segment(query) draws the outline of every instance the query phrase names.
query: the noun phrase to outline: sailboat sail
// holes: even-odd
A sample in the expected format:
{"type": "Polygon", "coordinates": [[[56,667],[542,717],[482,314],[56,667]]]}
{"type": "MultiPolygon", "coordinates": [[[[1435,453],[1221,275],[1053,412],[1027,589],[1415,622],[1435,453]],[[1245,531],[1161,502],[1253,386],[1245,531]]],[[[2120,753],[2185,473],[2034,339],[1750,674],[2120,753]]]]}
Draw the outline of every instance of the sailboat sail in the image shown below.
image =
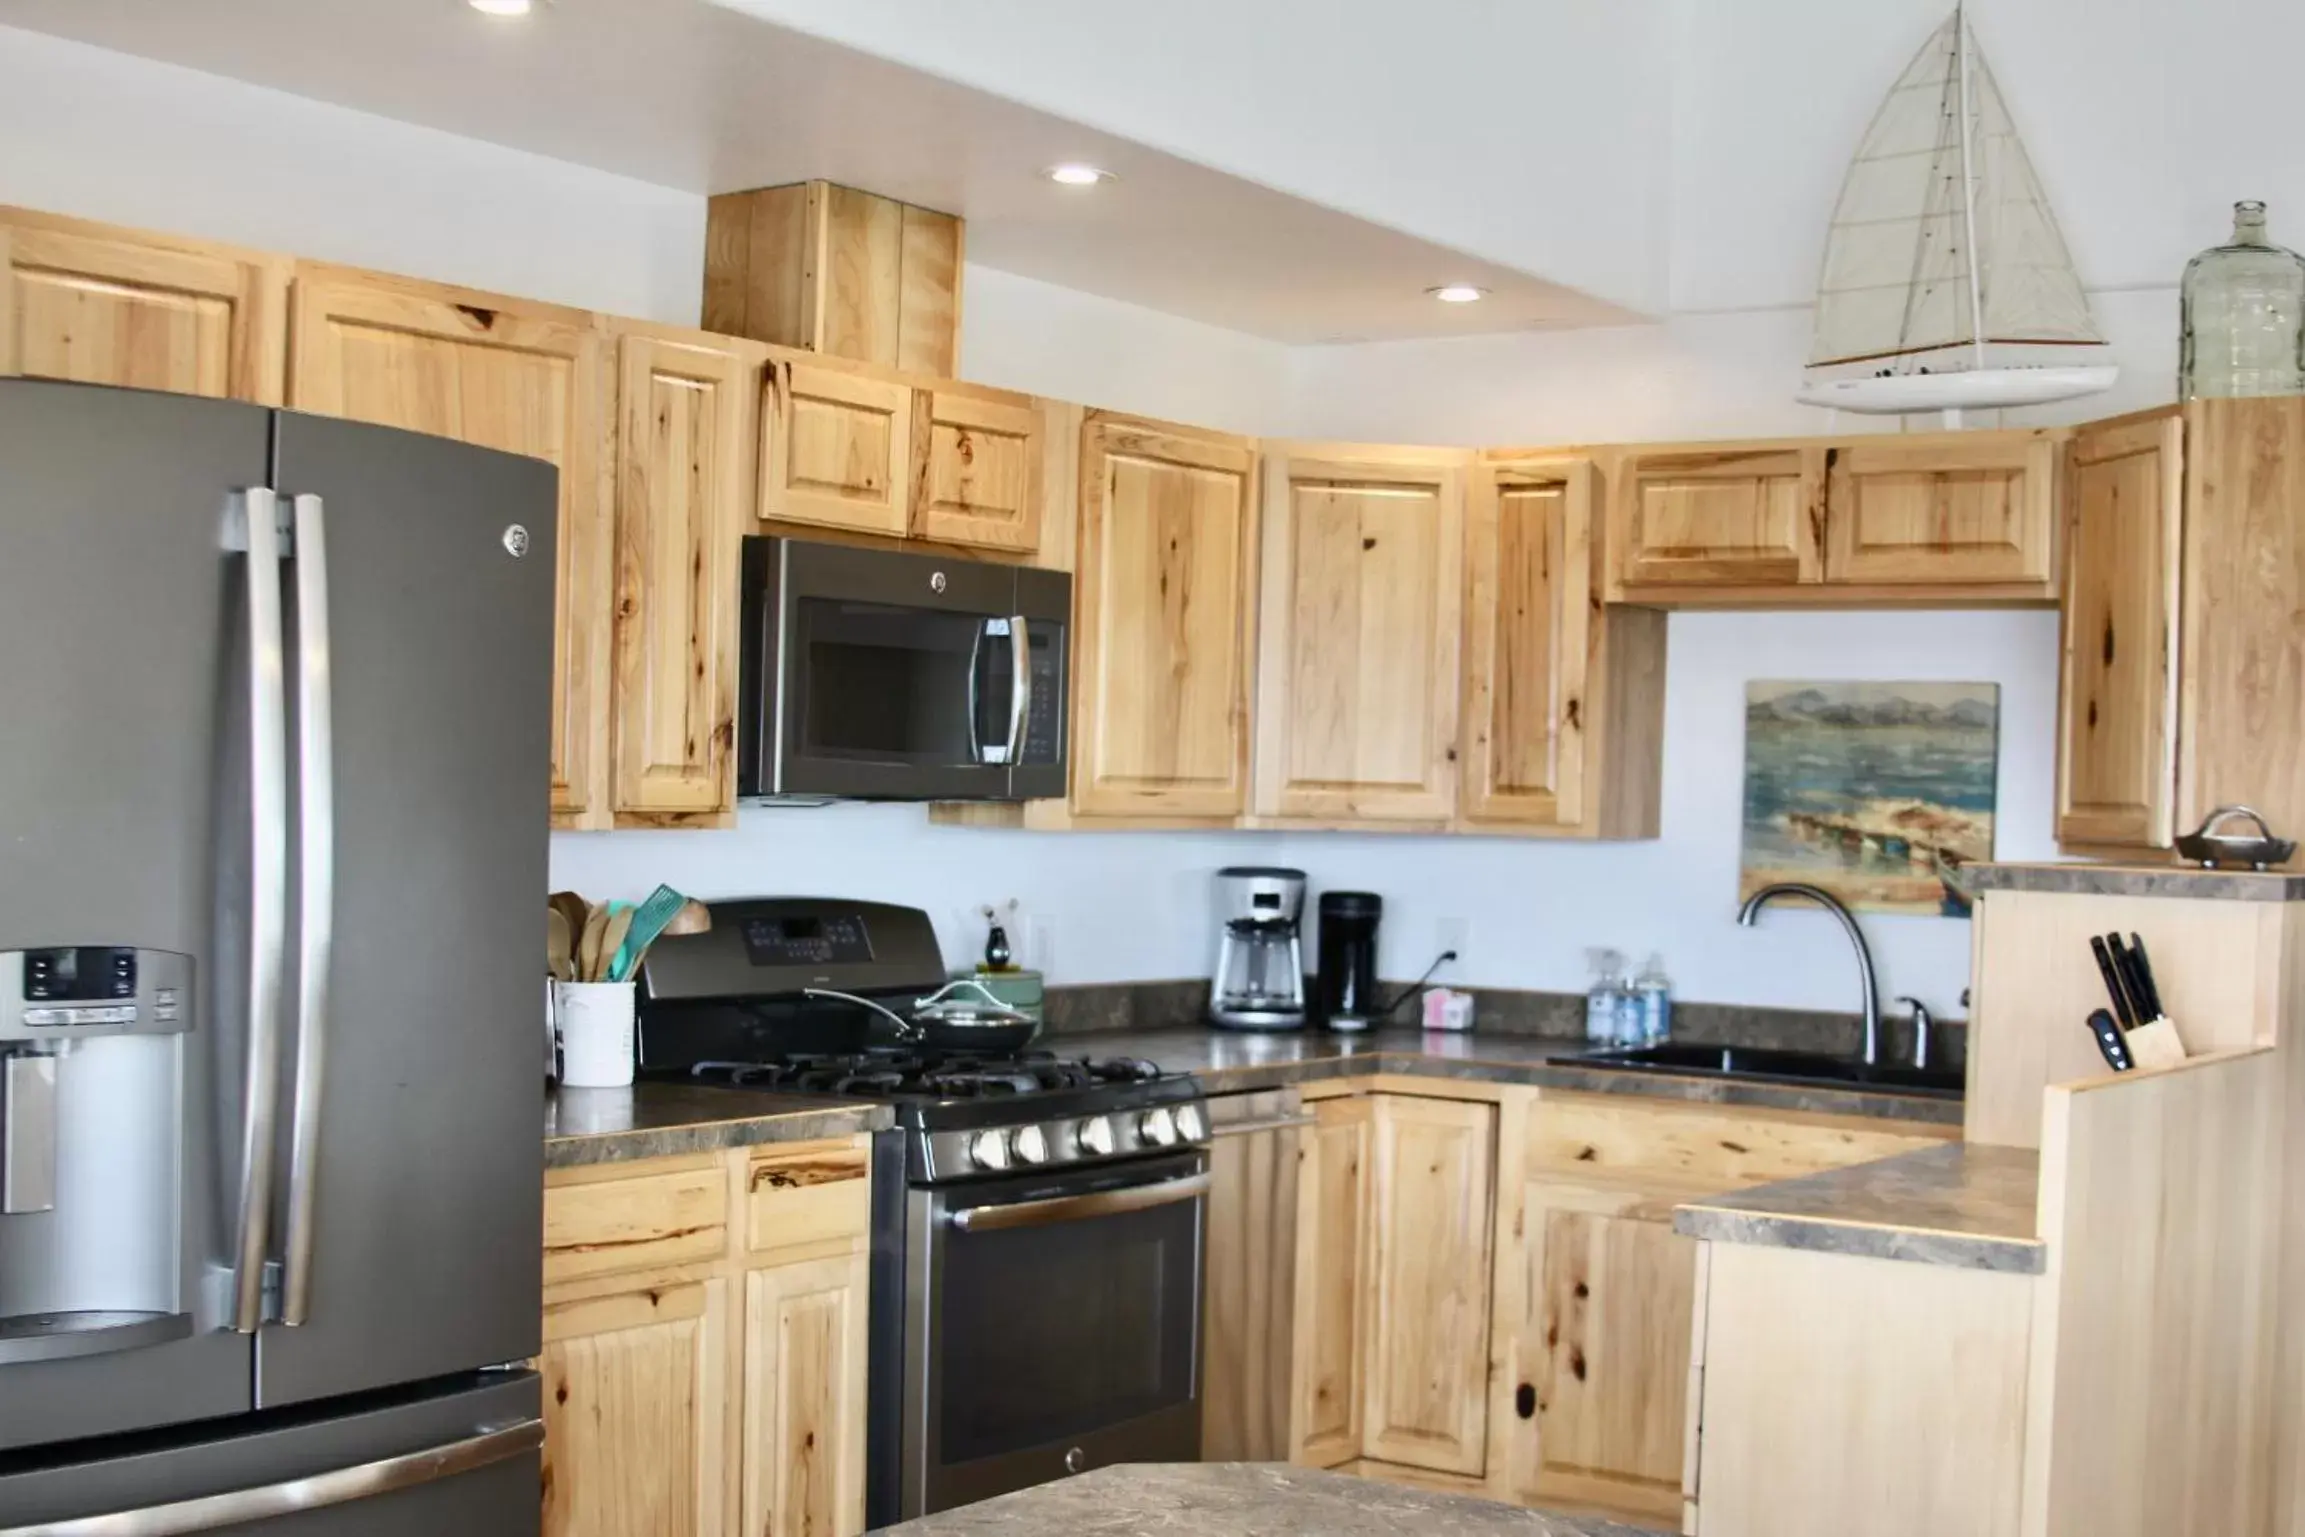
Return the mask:
{"type": "Polygon", "coordinates": [[[1971,345],[1979,338],[1978,310],[1987,343],[2101,342],[2057,226],[1998,88],[1957,9],[1916,54],[1876,114],[1848,171],[1832,221],[1819,293],[1812,367],[1877,360],[1971,345]]]}

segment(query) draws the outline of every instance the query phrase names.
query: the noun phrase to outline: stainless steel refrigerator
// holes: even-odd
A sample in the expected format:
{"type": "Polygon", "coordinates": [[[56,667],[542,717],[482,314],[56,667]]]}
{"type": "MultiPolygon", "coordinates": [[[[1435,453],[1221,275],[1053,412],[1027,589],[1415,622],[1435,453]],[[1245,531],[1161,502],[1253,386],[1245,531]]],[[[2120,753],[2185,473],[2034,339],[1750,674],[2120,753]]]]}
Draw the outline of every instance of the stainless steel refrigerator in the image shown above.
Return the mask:
{"type": "Polygon", "coordinates": [[[556,482],[549,465],[438,439],[226,402],[27,381],[0,381],[0,1534],[87,1537],[219,1532],[275,1537],[497,1537],[537,1530],[541,1431],[533,1357],[540,1333],[539,903],[546,881],[556,482]]]}

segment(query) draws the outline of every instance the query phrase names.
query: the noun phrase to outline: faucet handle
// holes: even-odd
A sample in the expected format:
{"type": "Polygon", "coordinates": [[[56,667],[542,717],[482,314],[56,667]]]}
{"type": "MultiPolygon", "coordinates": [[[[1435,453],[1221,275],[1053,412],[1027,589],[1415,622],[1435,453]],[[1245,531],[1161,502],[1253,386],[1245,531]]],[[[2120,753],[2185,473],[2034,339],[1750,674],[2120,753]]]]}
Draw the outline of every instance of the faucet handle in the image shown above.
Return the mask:
{"type": "Polygon", "coordinates": [[[1933,1013],[1919,998],[1901,994],[1895,1001],[1909,1006],[1914,1030],[1914,1039],[1910,1063],[1915,1070],[1926,1069],[1930,1064],[1930,1033],[1934,1023],[1933,1013]]]}

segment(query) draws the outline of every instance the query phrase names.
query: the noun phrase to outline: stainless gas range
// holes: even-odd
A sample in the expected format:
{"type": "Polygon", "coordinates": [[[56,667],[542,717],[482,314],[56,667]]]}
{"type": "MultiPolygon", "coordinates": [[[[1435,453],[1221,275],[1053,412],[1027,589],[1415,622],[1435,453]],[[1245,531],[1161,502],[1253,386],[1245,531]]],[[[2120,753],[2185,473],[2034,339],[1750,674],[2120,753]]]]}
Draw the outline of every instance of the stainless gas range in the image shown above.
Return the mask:
{"type": "Polygon", "coordinates": [[[931,925],[917,909],[818,898],[714,903],[711,932],[658,943],[645,970],[641,1019],[644,1074],[890,1103],[898,1121],[875,1146],[867,1519],[875,1527],[1115,1462],[1194,1460],[1200,1440],[1199,1338],[1209,1130],[1198,1082],[1139,1060],[1030,1051],[994,1057],[921,1050],[891,1038],[869,1010],[805,992],[836,987],[898,1011],[945,980],[931,925]]]}

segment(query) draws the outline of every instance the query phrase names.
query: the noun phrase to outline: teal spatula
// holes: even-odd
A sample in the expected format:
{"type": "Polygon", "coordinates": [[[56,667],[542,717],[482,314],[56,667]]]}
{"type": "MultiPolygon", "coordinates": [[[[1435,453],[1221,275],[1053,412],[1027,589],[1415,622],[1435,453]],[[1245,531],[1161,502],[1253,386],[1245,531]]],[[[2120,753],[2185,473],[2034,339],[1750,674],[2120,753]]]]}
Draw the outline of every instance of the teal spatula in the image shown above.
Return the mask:
{"type": "Polygon", "coordinates": [[[633,913],[629,930],[614,956],[608,972],[608,980],[620,982],[629,980],[641,957],[682,910],[687,900],[685,895],[661,883],[633,913]]]}

